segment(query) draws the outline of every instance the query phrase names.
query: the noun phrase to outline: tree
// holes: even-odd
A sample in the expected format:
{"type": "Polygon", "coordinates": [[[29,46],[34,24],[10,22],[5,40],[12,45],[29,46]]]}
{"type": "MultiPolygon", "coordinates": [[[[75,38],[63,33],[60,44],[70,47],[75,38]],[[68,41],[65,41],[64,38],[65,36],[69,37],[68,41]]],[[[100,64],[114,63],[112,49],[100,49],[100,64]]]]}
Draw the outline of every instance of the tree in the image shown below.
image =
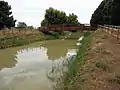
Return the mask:
{"type": "Polygon", "coordinates": [[[99,24],[103,24],[103,12],[102,12],[106,2],[104,1],[102,1],[100,5],[98,7],[94,12],[92,15],[92,17],[90,21],[91,25],[93,26],[97,26],[99,24]]]}
{"type": "Polygon", "coordinates": [[[41,21],[41,26],[48,26],[48,21],[45,19],[41,21]]]}
{"type": "Polygon", "coordinates": [[[78,18],[77,15],[76,16],[73,12],[71,15],[70,13],[68,17],[67,18],[67,24],[73,24],[71,25],[78,24],[79,24],[79,21],[76,19],[78,18]]]}
{"type": "Polygon", "coordinates": [[[17,27],[20,28],[26,28],[27,26],[28,25],[24,22],[18,22],[17,27]]]}
{"type": "Polygon", "coordinates": [[[115,25],[120,25],[120,17],[119,19],[120,15],[120,9],[119,11],[120,7],[120,0],[103,0],[99,6],[98,7],[93,14],[91,18],[91,21],[90,22],[92,26],[97,26],[99,24],[104,25],[102,24],[115,25]]]}
{"type": "Polygon", "coordinates": [[[32,26],[27,26],[28,28],[33,29],[35,28],[32,26]]]}
{"type": "Polygon", "coordinates": [[[114,0],[113,4],[112,2],[111,16],[111,21],[113,25],[120,25],[120,1],[118,0],[114,0]]]}
{"type": "Polygon", "coordinates": [[[11,8],[11,7],[9,4],[8,6],[8,2],[2,1],[0,1],[0,30],[5,27],[10,28],[15,26],[16,19],[15,21],[12,15],[11,8]]]}
{"type": "Polygon", "coordinates": [[[55,9],[51,7],[48,9],[46,9],[44,19],[41,23],[41,26],[56,25],[65,24],[78,24],[79,23],[77,19],[77,16],[74,14],[73,13],[68,16],[67,16],[65,12],[58,10],[55,9]]]}

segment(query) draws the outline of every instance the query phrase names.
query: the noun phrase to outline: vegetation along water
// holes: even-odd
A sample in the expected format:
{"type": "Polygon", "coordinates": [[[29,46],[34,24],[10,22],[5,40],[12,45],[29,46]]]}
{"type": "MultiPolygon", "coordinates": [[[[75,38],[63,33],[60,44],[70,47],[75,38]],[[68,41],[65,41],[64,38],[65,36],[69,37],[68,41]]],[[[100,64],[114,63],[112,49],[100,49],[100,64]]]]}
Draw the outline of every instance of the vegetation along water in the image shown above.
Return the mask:
{"type": "Polygon", "coordinates": [[[80,65],[84,63],[84,55],[87,50],[88,50],[92,37],[92,33],[90,32],[85,32],[83,35],[84,37],[82,41],[81,40],[81,45],[79,47],[79,51],[78,49],[77,55],[74,56],[70,58],[66,58],[68,59],[64,61],[63,60],[62,67],[60,66],[56,67],[59,68],[52,71],[54,72],[52,73],[58,73],[60,74],[55,74],[60,76],[57,76],[55,80],[56,80],[56,84],[54,85],[54,89],[57,90],[78,90],[82,89],[81,86],[82,86],[82,82],[84,82],[84,79],[82,78],[81,76],[81,73],[78,73],[78,69],[80,65]],[[78,77],[81,77],[81,78],[78,79],[80,80],[77,80],[78,77]],[[60,70],[60,72],[58,72],[58,69],[60,70]]]}
{"type": "Polygon", "coordinates": [[[53,90],[53,88],[52,86],[54,82],[49,79],[50,78],[47,78],[52,76],[50,72],[51,72],[52,66],[57,65],[61,62],[66,58],[69,57],[68,53],[76,53],[78,49],[78,46],[76,46],[76,39],[72,40],[68,39],[70,40],[54,40],[37,42],[27,45],[15,47],[13,47],[5,49],[1,49],[0,52],[0,90],[10,90],[8,89],[17,90],[53,90]]]}
{"type": "MultiPolygon", "coordinates": [[[[120,88],[119,57],[119,53],[120,43],[108,34],[104,32],[103,28],[101,28],[100,31],[98,26],[103,26],[103,25],[112,27],[115,26],[120,26],[120,0],[102,0],[100,4],[93,13],[90,20],[89,19],[90,24],[83,24],[78,20],[78,16],[74,14],[77,9],[72,11],[73,13],[70,13],[55,9],[51,7],[45,10],[44,17],[42,21],[38,23],[41,25],[37,27],[30,25],[34,22],[31,21],[37,20],[33,24],[37,24],[38,20],[43,17],[37,17],[39,13],[34,12],[31,14],[25,14],[27,11],[24,12],[24,10],[33,10],[26,6],[30,4],[27,0],[25,1],[26,5],[22,1],[23,5],[21,6],[17,5],[17,0],[13,4],[12,0],[0,0],[0,90],[119,90],[120,88]],[[21,19],[25,18],[29,22],[24,22],[21,19]],[[92,28],[99,29],[94,32],[92,28]],[[14,11],[12,14],[12,6],[14,11]],[[29,17],[32,15],[33,18],[29,17]],[[92,46],[89,48],[90,44],[92,46]],[[15,14],[16,20],[14,17],[15,14]],[[12,5],[8,5],[11,3],[12,5]],[[89,52],[85,53],[89,50],[89,52]]],[[[117,40],[118,40],[119,36],[119,27],[116,29],[105,27],[105,29],[111,30],[111,34],[117,32],[117,40]]],[[[70,3],[70,7],[79,1],[74,0],[73,2],[68,2],[62,10],[70,3]]],[[[58,3],[55,2],[51,4],[47,1],[44,5],[53,5],[58,3]]],[[[41,6],[38,2],[40,0],[35,0],[39,4],[34,4],[41,6]]],[[[84,12],[82,16],[88,15],[84,12]]],[[[34,3],[29,6],[33,7],[34,3]]],[[[101,1],[100,0],[96,0],[96,2],[101,1]]],[[[65,2],[59,3],[59,4],[63,4],[65,2]]],[[[82,5],[84,6],[88,5],[85,1],[85,3],[87,5],[82,5]]],[[[87,10],[81,10],[86,12],[87,10]]],[[[87,16],[86,19],[91,16],[87,16]]],[[[75,5],[78,6],[83,6],[81,5],[75,5]]],[[[59,5],[57,6],[63,6],[59,5]]]]}

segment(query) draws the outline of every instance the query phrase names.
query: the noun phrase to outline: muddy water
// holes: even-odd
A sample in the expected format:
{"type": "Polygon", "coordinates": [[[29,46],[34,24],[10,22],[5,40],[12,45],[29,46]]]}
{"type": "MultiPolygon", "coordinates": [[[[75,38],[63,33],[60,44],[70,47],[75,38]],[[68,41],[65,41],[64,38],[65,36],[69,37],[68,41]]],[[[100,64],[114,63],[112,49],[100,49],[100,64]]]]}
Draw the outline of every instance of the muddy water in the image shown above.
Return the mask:
{"type": "Polygon", "coordinates": [[[0,50],[0,90],[53,90],[52,85],[53,81],[49,80],[47,76],[53,65],[53,64],[58,63],[66,58],[67,54],[69,53],[76,52],[77,49],[76,44],[76,40],[50,40],[52,41],[47,41],[39,42],[25,46],[19,47],[10,48],[2,50],[0,50]]]}

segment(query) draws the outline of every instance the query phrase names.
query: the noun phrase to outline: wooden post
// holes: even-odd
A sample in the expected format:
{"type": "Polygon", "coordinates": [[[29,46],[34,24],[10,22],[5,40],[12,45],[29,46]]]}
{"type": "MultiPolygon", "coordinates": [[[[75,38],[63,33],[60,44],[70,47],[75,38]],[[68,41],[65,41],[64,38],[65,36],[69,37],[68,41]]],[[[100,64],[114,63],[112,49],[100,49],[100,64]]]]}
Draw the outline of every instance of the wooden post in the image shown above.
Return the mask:
{"type": "Polygon", "coordinates": [[[112,35],[113,35],[113,31],[114,29],[112,25],[111,29],[112,27],[111,34],[112,35]]]}
{"type": "Polygon", "coordinates": [[[100,25],[99,24],[100,30],[102,30],[104,33],[104,26],[100,25]]]}
{"type": "Polygon", "coordinates": [[[104,28],[105,32],[107,32],[106,27],[105,25],[104,28]]]}
{"type": "Polygon", "coordinates": [[[98,25],[98,30],[100,30],[100,25],[98,25]]]}
{"type": "Polygon", "coordinates": [[[117,36],[117,40],[119,40],[119,29],[118,27],[117,36]]]}
{"type": "Polygon", "coordinates": [[[109,35],[109,31],[107,25],[106,28],[107,32],[109,35]]]}
{"type": "Polygon", "coordinates": [[[109,26],[107,26],[108,34],[110,34],[109,26]]]}
{"type": "Polygon", "coordinates": [[[98,27],[101,31],[102,28],[101,25],[98,25],[98,27]]]}
{"type": "Polygon", "coordinates": [[[109,25],[110,34],[111,36],[112,32],[111,25],[110,27],[109,25]]]}

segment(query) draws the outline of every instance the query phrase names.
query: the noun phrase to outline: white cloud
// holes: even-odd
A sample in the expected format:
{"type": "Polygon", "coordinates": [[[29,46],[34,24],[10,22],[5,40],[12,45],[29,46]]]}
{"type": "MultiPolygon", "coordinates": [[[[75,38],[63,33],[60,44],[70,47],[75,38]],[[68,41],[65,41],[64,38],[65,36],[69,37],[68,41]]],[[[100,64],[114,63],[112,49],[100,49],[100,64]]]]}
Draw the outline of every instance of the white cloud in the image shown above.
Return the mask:
{"type": "Polygon", "coordinates": [[[82,23],[89,23],[89,21],[91,17],[92,14],[97,7],[100,3],[103,0],[5,0],[8,1],[9,5],[13,6],[12,7],[12,11],[14,16],[17,21],[23,21],[27,23],[28,25],[32,25],[38,27],[36,26],[40,26],[40,23],[41,21],[44,17],[45,9],[50,8],[48,7],[53,7],[53,8],[65,11],[67,14],[70,13],[75,13],[78,17],[79,21],[82,23]]]}

